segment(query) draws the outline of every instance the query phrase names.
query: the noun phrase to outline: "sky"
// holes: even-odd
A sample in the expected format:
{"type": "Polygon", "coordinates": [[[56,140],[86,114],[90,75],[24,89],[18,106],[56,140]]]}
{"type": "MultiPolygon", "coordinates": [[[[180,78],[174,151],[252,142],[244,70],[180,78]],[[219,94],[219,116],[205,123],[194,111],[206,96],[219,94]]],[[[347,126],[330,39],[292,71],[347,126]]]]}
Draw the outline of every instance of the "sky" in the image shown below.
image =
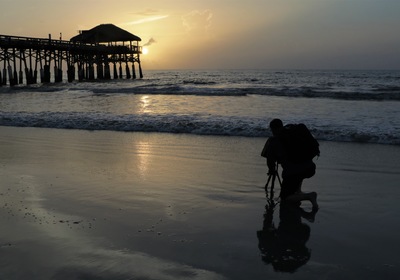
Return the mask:
{"type": "Polygon", "coordinates": [[[143,1],[121,0],[0,0],[0,35],[7,35],[46,38],[51,34],[53,38],[59,38],[61,33],[65,41],[78,34],[79,30],[87,30],[104,23],[112,23],[142,38],[141,45],[147,47],[148,53],[141,56],[142,66],[146,69],[400,69],[400,0],[190,0],[149,0],[143,1]]]}

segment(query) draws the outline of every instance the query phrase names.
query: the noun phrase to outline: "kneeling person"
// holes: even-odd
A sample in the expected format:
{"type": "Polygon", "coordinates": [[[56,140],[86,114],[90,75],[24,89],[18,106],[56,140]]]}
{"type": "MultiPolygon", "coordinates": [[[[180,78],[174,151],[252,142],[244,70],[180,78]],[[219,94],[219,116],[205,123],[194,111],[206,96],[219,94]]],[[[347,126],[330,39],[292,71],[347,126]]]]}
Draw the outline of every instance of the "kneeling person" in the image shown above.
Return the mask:
{"type": "Polygon", "coordinates": [[[276,163],[280,163],[283,169],[282,174],[283,179],[280,196],[282,201],[297,203],[306,200],[310,201],[314,209],[318,208],[316,192],[307,193],[301,192],[301,186],[304,179],[312,177],[315,173],[316,166],[312,160],[314,156],[319,155],[319,144],[303,124],[295,125],[291,125],[283,126],[281,119],[275,119],[270,122],[270,126],[273,136],[268,139],[261,154],[262,156],[267,158],[267,163],[269,170],[268,174],[274,174],[276,171],[276,163]]]}

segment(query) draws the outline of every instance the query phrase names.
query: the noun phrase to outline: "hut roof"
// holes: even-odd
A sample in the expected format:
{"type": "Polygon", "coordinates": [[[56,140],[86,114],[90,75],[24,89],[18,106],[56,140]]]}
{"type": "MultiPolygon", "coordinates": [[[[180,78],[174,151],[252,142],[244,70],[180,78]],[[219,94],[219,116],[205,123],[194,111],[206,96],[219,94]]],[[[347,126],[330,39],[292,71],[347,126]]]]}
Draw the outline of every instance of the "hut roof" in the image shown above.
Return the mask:
{"type": "Polygon", "coordinates": [[[78,35],[69,40],[75,42],[92,43],[101,43],[112,42],[135,41],[141,41],[141,38],[126,31],[112,24],[101,24],[89,30],[84,30],[78,35]]]}

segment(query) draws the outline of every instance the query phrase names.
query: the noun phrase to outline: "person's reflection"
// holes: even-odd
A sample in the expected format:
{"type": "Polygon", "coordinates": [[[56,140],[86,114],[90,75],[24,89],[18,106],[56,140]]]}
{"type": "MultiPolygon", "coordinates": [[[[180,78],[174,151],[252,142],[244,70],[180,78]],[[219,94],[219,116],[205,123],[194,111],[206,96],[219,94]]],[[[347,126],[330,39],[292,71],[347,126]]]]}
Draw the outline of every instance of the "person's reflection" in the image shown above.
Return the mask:
{"type": "Polygon", "coordinates": [[[313,223],[317,211],[307,212],[303,210],[300,206],[287,203],[281,202],[279,206],[279,215],[280,221],[277,229],[273,221],[274,211],[278,204],[275,200],[267,198],[267,203],[264,218],[263,229],[257,232],[257,236],[259,241],[258,246],[261,252],[262,259],[266,264],[271,264],[276,271],[289,272],[295,272],[298,268],[307,263],[311,256],[311,250],[305,246],[310,236],[310,227],[306,224],[302,222],[302,217],[313,223]]]}

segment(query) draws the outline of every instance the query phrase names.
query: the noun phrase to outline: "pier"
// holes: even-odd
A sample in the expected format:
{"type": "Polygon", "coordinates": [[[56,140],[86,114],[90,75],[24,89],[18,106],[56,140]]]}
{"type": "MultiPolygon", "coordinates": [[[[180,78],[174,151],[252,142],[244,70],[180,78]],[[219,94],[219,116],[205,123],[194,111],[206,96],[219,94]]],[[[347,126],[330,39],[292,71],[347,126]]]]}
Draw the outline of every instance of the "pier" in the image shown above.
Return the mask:
{"type": "Polygon", "coordinates": [[[38,83],[40,78],[40,83],[62,82],[66,76],[67,82],[88,80],[128,79],[136,79],[136,63],[139,71],[139,78],[143,78],[140,60],[141,48],[139,44],[140,38],[112,24],[102,24],[90,30],[84,31],[67,41],[62,39],[61,33],[59,39],[45,38],[40,38],[0,35],[0,86],[8,85],[13,86],[20,84],[30,85],[38,83]]]}

